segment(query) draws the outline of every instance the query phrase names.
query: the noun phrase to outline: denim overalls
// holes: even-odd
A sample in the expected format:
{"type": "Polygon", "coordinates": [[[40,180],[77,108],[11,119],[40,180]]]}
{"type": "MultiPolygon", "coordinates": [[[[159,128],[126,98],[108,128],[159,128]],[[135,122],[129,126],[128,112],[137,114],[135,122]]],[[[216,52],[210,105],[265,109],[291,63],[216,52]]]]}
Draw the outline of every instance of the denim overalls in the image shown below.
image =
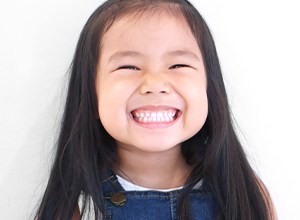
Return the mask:
{"type": "MultiPolygon", "coordinates": [[[[177,200],[181,190],[175,190],[167,192],[153,191],[125,191],[118,181],[116,175],[112,174],[102,182],[102,188],[105,199],[105,206],[106,212],[102,218],[104,220],[178,220],[177,209],[177,200]]],[[[204,190],[201,185],[200,189],[195,189],[190,193],[189,202],[194,220],[212,220],[216,218],[216,207],[215,202],[210,194],[204,190]]]]}

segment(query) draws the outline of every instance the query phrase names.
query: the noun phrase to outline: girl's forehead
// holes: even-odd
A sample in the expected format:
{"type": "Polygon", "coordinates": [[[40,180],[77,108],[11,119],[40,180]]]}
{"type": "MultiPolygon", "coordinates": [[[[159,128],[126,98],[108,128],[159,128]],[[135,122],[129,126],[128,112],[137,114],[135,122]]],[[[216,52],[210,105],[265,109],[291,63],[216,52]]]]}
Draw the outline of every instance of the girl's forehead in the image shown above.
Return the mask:
{"type": "Polygon", "coordinates": [[[157,34],[164,29],[168,29],[172,28],[175,24],[177,29],[180,29],[181,32],[186,34],[187,37],[193,35],[189,26],[186,20],[183,15],[167,12],[169,11],[159,11],[154,13],[146,11],[142,13],[132,13],[124,15],[116,19],[102,37],[102,44],[109,38],[119,37],[123,35],[127,34],[131,31],[142,32],[148,35],[153,37],[157,34]]]}
{"type": "Polygon", "coordinates": [[[133,52],[141,54],[145,57],[160,58],[164,57],[172,51],[182,52],[190,51],[188,54],[194,54],[201,61],[201,53],[197,42],[186,21],[178,16],[171,15],[168,13],[159,13],[152,16],[149,14],[143,14],[139,16],[125,16],[116,20],[102,38],[101,47],[101,53],[100,60],[107,60],[112,61],[111,57],[115,57],[114,54],[124,54],[124,51],[130,51],[130,57],[133,57],[133,52]]]}

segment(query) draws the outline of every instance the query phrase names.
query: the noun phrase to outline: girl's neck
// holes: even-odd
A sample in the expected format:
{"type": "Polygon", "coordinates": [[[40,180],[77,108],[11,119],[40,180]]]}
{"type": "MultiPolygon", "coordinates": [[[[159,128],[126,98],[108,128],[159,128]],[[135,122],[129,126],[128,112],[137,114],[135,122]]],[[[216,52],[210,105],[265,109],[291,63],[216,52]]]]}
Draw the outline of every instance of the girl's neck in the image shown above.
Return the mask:
{"type": "Polygon", "coordinates": [[[148,188],[162,189],[166,189],[175,188],[184,185],[192,169],[192,167],[187,164],[181,152],[181,146],[177,146],[165,152],[147,152],[134,150],[121,147],[118,147],[119,164],[114,168],[115,173],[136,185],[142,186],[148,188]]]}

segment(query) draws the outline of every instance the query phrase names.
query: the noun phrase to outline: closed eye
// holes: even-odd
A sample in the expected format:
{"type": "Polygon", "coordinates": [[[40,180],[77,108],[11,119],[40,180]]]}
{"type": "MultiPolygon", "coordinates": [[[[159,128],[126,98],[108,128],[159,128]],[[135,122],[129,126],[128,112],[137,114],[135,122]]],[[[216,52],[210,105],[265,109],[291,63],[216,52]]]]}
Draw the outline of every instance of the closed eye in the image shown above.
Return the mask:
{"type": "Polygon", "coordinates": [[[121,66],[116,69],[118,70],[123,69],[136,70],[140,70],[140,69],[134,66],[128,65],[123,65],[125,66],[121,66]]]}
{"type": "Polygon", "coordinates": [[[176,64],[172,66],[168,69],[175,69],[187,67],[191,67],[189,65],[183,64],[176,64]]]}

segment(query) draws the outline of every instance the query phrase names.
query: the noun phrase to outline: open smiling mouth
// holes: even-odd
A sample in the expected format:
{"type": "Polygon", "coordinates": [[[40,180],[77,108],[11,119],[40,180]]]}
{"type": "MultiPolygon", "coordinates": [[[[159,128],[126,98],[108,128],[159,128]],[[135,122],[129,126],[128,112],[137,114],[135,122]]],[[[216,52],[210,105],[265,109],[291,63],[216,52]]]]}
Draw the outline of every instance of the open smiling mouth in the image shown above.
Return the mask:
{"type": "Polygon", "coordinates": [[[152,110],[143,110],[141,109],[135,110],[131,112],[132,117],[136,122],[144,124],[165,124],[170,123],[174,121],[181,115],[181,111],[177,109],[171,108],[173,109],[161,110],[154,111],[152,110]]]}

